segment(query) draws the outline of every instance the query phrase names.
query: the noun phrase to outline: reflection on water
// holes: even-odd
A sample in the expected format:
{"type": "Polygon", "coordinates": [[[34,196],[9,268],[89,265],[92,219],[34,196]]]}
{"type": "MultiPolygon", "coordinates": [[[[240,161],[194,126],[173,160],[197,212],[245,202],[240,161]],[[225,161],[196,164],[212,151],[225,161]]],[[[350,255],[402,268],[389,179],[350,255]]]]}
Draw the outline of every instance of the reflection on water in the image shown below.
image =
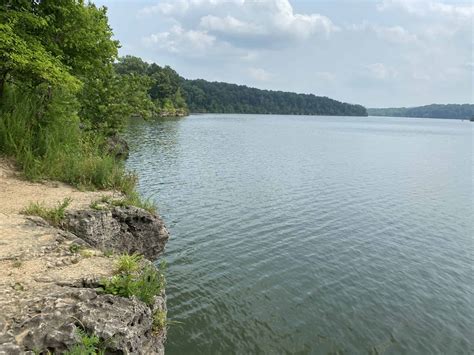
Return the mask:
{"type": "Polygon", "coordinates": [[[328,353],[332,352],[385,354],[414,353],[469,353],[473,348],[472,265],[472,132],[470,123],[447,120],[239,115],[200,115],[186,118],[132,123],[127,133],[131,148],[128,166],[140,174],[140,192],[155,200],[172,234],[165,255],[169,263],[167,292],[170,318],[183,323],[171,327],[167,344],[167,354],[268,353],[328,353]]]}

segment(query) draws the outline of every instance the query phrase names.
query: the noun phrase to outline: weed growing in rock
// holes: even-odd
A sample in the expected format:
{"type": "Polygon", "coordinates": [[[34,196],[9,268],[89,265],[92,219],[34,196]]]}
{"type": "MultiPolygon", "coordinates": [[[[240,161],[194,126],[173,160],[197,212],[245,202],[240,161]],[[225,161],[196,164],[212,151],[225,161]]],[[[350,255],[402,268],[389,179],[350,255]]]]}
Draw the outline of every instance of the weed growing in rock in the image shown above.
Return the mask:
{"type": "Polygon", "coordinates": [[[66,355],[101,355],[105,354],[105,350],[101,348],[101,343],[100,338],[95,335],[89,335],[83,330],[78,328],[77,331],[80,341],[76,344],[69,350],[64,353],[66,355]]]}
{"type": "Polygon", "coordinates": [[[95,255],[93,251],[88,249],[83,249],[79,251],[79,254],[84,258],[89,258],[95,255]]]}
{"type": "Polygon", "coordinates": [[[167,312],[163,310],[158,310],[154,312],[153,317],[153,325],[152,323],[153,328],[153,332],[157,333],[163,330],[167,325],[167,312]]]}
{"type": "Polygon", "coordinates": [[[74,254],[79,253],[83,248],[83,246],[82,246],[74,243],[69,246],[69,251],[74,254]]]}
{"type": "Polygon", "coordinates": [[[128,274],[132,273],[138,270],[139,268],[139,264],[142,259],[142,256],[138,254],[134,253],[135,254],[124,254],[120,256],[117,262],[117,274],[127,273],[128,274]]]}
{"type": "Polygon", "coordinates": [[[51,208],[46,207],[42,204],[38,203],[32,203],[26,208],[21,212],[26,215],[37,216],[41,217],[56,227],[64,219],[65,215],[66,208],[68,207],[72,200],[71,198],[65,198],[62,202],[58,203],[57,207],[51,208]]]}
{"type": "Polygon", "coordinates": [[[156,213],[156,206],[151,200],[147,199],[142,199],[136,191],[129,191],[125,197],[115,199],[110,196],[103,196],[96,200],[91,203],[90,207],[95,210],[105,210],[113,206],[125,207],[130,206],[134,206],[145,210],[151,213],[156,213]]]}
{"type": "Polygon", "coordinates": [[[153,265],[149,264],[144,266],[141,262],[141,256],[136,254],[132,255],[122,255],[117,264],[117,274],[111,278],[103,281],[102,286],[104,293],[130,298],[134,296],[145,303],[151,305],[156,295],[159,295],[165,286],[164,268],[166,264],[162,263],[158,269],[153,265]]]}

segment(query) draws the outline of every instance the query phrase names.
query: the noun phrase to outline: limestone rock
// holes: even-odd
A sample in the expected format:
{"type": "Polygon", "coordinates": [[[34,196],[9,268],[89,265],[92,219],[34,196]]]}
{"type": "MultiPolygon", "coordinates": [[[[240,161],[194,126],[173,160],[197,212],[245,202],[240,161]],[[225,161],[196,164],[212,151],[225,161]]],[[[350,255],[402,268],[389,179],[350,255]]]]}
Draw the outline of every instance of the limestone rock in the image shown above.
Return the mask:
{"type": "Polygon", "coordinates": [[[108,153],[118,159],[124,160],[128,158],[129,154],[129,148],[128,144],[125,139],[120,136],[116,134],[115,135],[109,136],[106,141],[106,146],[105,148],[108,153]]]}
{"type": "Polygon", "coordinates": [[[63,227],[92,246],[103,251],[109,251],[133,253],[136,252],[143,255],[150,260],[155,260],[163,252],[166,242],[169,237],[168,232],[163,222],[160,217],[137,207],[130,206],[126,207],[115,207],[110,210],[83,210],[68,212],[63,223],[63,227]]]}
{"type": "Polygon", "coordinates": [[[153,334],[153,312],[157,310],[166,310],[164,295],[155,298],[155,305],[150,307],[134,298],[125,298],[103,294],[99,294],[93,289],[84,288],[80,289],[65,288],[43,298],[37,303],[32,302],[27,305],[29,312],[21,319],[17,319],[10,331],[12,336],[3,333],[1,339],[5,341],[0,346],[0,353],[22,353],[19,349],[47,349],[56,353],[61,353],[78,343],[78,327],[103,339],[102,346],[106,348],[106,353],[143,354],[164,354],[165,330],[153,334]]]}

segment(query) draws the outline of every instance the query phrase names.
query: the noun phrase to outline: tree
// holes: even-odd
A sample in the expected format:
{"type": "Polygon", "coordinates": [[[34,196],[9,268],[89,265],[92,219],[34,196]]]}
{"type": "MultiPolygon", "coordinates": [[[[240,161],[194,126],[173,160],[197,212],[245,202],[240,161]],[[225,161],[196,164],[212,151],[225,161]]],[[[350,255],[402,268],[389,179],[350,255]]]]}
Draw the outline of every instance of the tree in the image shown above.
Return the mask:
{"type": "Polygon", "coordinates": [[[62,62],[48,49],[41,34],[47,32],[48,24],[47,20],[34,12],[32,3],[21,1],[10,1],[0,7],[0,98],[2,97],[5,84],[9,76],[17,83],[21,83],[32,86],[37,86],[45,82],[57,86],[64,86],[71,90],[78,90],[81,82],[70,73],[66,64],[62,62]]]}

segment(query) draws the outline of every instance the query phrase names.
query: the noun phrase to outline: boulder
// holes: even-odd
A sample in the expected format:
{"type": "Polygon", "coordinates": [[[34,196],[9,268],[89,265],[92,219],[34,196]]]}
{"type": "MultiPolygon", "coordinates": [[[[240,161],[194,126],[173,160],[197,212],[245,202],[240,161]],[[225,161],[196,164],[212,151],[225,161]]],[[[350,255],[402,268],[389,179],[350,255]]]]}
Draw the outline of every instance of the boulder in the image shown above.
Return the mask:
{"type": "Polygon", "coordinates": [[[105,252],[110,251],[125,253],[138,253],[150,260],[156,260],[158,256],[162,253],[169,236],[168,232],[162,220],[158,215],[150,213],[140,208],[130,206],[125,207],[114,207],[109,210],[83,210],[67,212],[66,216],[61,226],[71,232],[77,237],[82,239],[92,246],[105,252]]]}
{"type": "Polygon", "coordinates": [[[113,134],[115,135],[110,136],[107,138],[105,148],[106,152],[113,156],[117,159],[124,160],[128,158],[129,154],[129,147],[127,141],[123,138],[117,134],[113,134]]]}

